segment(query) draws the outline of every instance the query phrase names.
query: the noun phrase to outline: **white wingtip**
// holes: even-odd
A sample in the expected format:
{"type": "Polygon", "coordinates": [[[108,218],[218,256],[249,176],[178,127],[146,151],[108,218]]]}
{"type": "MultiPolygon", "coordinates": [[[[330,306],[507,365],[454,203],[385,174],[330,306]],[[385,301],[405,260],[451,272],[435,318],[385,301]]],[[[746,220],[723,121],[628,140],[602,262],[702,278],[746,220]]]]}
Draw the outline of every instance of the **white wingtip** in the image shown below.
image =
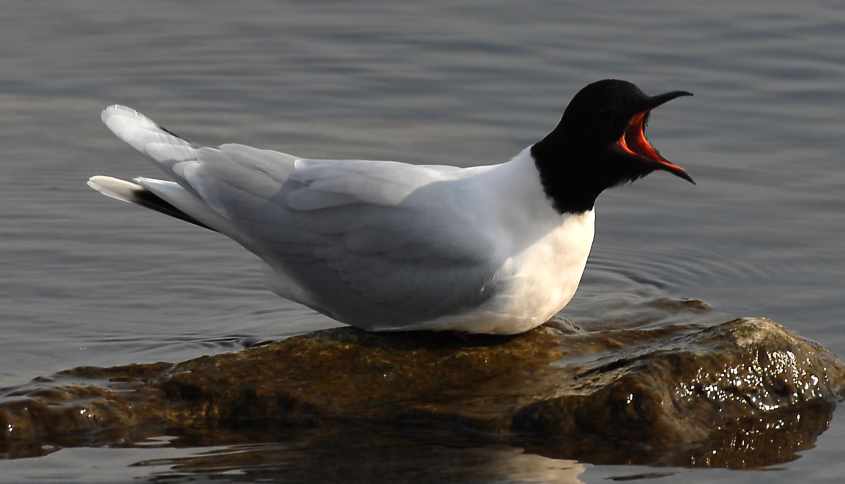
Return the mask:
{"type": "MultiPolygon", "coordinates": [[[[116,136],[129,144],[134,148],[149,155],[150,144],[159,143],[176,147],[185,147],[190,148],[190,144],[184,140],[163,129],[149,118],[131,108],[120,105],[112,105],[102,110],[101,117],[103,122],[116,136]]],[[[154,159],[159,159],[152,155],[154,159]]]]}
{"type": "Polygon", "coordinates": [[[106,107],[101,113],[101,119],[105,124],[111,128],[111,124],[119,117],[128,118],[134,121],[140,126],[148,128],[155,128],[159,127],[150,119],[132,108],[125,106],[116,104],[106,107]]]}
{"type": "Polygon", "coordinates": [[[101,114],[101,120],[115,135],[127,142],[137,149],[141,149],[142,144],[136,142],[140,139],[144,139],[146,136],[138,136],[146,131],[160,132],[160,128],[152,120],[140,113],[128,107],[120,105],[112,105],[103,110],[101,114]]]}
{"type": "Polygon", "coordinates": [[[129,203],[132,203],[136,193],[145,189],[140,185],[116,178],[105,176],[93,176],[87,181],[87,185],[94,190],[99,192],[104,195],[114,199],[129,203]]]}

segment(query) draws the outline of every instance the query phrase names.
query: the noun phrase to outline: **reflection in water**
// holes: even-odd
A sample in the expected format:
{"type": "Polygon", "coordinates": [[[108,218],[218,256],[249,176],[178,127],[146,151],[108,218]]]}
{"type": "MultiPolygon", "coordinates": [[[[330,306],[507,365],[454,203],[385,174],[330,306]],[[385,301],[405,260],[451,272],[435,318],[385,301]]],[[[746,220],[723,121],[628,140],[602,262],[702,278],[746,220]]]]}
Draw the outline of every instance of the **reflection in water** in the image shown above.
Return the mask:
{"type": "MultiPolygon", "coordinates": [[[[238,482],[515,482],[578,483],[587,466],[572,459],[595,464],[648,464],[660,466],[754,468],[781,464],[797,458],[799,452],[813,447],[817,438],[829,426],[833,405],[811,405],[786,415],[771,414],[726,428],[713,440],[671,452],[655,452],[622,443],[615,449],[605,443],[597,447],[595,442],[534,442],[514,436],[470,435],[462,431],[438,431],[416,427],[389,429],[380,426],[354,425],[336,427],[332,430],[280,428],[272,429],[272,425],[259,425],[234,431],[207,429],[146,438],[136,442],[112,443],[112,449],[71,448],[61,449],[53,447],[43,449],[43,470],[37,471],[28,459],[12,461],[4,469],[19,477],[37,480],[51,476],[64,482],[89,482],[98,478],[106,482],[123,482],[128,475],[164,483],[192,482],[221,479],[238,482]],[[68,475],[57,471],[70,463],[79,466],[80,475],[68,475]],[[95,465],[106,461],[112,462],[111,466],[95,465]]],[[[611,479],[623,481],[666,477],[682,470],[617,473],[611,479]]]]}
{"type": "MultiPolygon", "coordinates": [[[[187,481],[200,476],[211,477],[220,476],[233,481],[259,482],[354,482],[377,483],[410,482],[544,482],[568,484],[580,483],[578,476],[584,472],[585,466],[572,460],[549,458],[524,452],[522,448],[473,442],[456,435],[432,435],[415,428],[413,440],[404,435],[361,428],[329,435],[318,433],[301,433],[286,441],[261,444],[238,444],[219,449],[168,459],[154,459],[137,462],[135,466],[166,467],[150,476],[151,481],[177,482],[180,477],[187,481]]],[[[207,436],[186,436],[176,441],[176,445],[196,446],[200,443],[207,445],[210,441],[207,436]]],[[[253,434],[248,440],[255,441],[257,436],[253,434]]]]}
{"type": "MultiPolygon", "coordinates": [[[[484,436],[468,437],[466,433],[442,432],[412,428],[401,434],[379,427],[348,427],[329,432],[319,430],[303,431],[285,430],[286,437],[279,441],[279,432],[256,431],[237,433],[207,431],[184,435],[166,442],[167,446],[193,448],[191,454],[173,458],[141,460],[133,465],[160,469],[150,476],[152,481],[177,482],[182,478],[224,476],[232,481],[307,482],[540,482],[577,483],[586,466],[571,459],[597,464],[643,464],[680,467],[720,467],[750,469],[786,463],[797,458],[799,452],[813,447],[818,436],[828,428],[832,416],[833,404],[819,403],[785,414],[774,413],[726,427],[716,438],[671,452],[657,452],[625,443],[614,448],[603,443],[584,441],[530,443],[514,436],[512,444],[494,443],[484,436]]],[[[616,480],[646,479],[667,476],[671,471],[617,476],[616,480]]],[[[158,445],[158,440],[147,441],[147,445],[158,445]]]]}

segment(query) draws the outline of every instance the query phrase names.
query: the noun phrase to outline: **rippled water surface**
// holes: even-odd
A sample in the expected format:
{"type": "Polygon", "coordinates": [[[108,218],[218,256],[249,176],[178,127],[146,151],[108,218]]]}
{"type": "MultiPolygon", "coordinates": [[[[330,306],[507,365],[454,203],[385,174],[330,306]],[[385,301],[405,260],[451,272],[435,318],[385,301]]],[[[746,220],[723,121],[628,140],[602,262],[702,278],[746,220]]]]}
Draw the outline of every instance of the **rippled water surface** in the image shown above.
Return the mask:
{"type": "MultiPolygon", "coordinates": [[[[194,141],[212,144],[236,141],[313,157],[358,157],[469,165],[503,161],[550,130],[570,97],[587,82],[608,76],[629,79],[651,93],[684,88],[696,94],[661,107],[650,120],[650,137],[668,158],[684,165],[698,182],[696,188],[661,173],[604,195],[597,206],[597,233],[593,254],[577,298],[563,315],[586,325],[634,325],[657,320],[720,319],[735,315],[767,315],[845,355],[843,291],[845,226],[843,143],[845,135],[845,11],[838,2],[711,2],[682,6],[674,2],[589,2],[589,6],[560,2],[420,2],[410,5],[351,2],[73,1],[9,0],[0,19],[0,142],[3,148],[0,215],[0,294],[6,295],[0,330],[0,387],[71,366],[182,359],[331,326],[333,322],[264,291],[257,260],[226,239],[172,219],[104,199],[83,186],[87,176],[103,173],[118,176],[158,175],[154,167],[106,131],[97,118],[104,104],[118,102],[133,106],[194,141]],[[668,300],[699,298],[715,309],[705,314],[679,313],[668,300]]],[[[767,472],[607,466],[551,458],[512,448],[483,448],[429,437],[375,440],[334,448],[312,443],[306,436],[288,442],[217,447],[166,437],[129,448],[64,449],[40,458],[0,462],[0,481],[112,482],[135,478],[166,481],[208,479],[305,481],[340,477],[359,481],[564,482],[646,479],[693,482],[837,481],[844,472],[845,427],[839,414],[812,450],[767,472]],[[251,459],[228,459],[241,452],[251,459]]]]}

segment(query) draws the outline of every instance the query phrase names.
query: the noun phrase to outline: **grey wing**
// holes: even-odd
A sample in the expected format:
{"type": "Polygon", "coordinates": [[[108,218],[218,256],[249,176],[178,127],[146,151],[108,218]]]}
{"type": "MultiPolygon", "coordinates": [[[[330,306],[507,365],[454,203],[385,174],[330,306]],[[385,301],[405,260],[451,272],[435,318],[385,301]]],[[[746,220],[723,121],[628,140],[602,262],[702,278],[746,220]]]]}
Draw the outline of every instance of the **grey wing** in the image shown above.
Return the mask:
{"type": "Polygon", "coordinates": [[[355,160],[306,160],[282,153],[233,144],[213,148],[194,147],[143,117],[132,111],[118,113],[124,119],[103,119],[117,135],[155,160],[177,183],[141,179],[140,183],[199,220],[216,222],[220,229],[263,259],[274,270],[274,287],[280,294],[313,307],[339,320],[361,327],[400,327],[473,307],[488,297],[483,289],[496,271],[491,234],[484,233],[455,190],[457,168],[407,165],[402,163],[355,160]],[[213,213],[194,214],[202,209],[213,213]]]}
{"type": "Polygon", "coordinates": [[[388,162],[313,160],[297,160],[289,178],[269,197],[251,190],[239,201],[227,199],[226,206],[246,207],[252,199],[263,201],[233,215],[233,223],[259,245],[253,250],[276,270],[276,277],[285,282],[295,281],[305,303],[339,320],[362,327],[400,327],[476,306],[487,297],[483,289],[495,272],[491,240],[474,228],[474,220],[451,194],[450,186],[453,182],[436,169],[388,162]]]}
{"type": "Polygon", "coordinates": [[[453,313],[473,307],[485,299],[483,289],[495,272],[495,268],[487,261],[432,247],[426,221],[400,212],[383,213],[372,208],[347,207],[332,209],[332,213],[320,214],[321,223],[332,226],[331,230],[315,229],[313,221],[301,223],[295,215],[288,226],[297,231],[266,234],[267,250],[259,254],[284,276],[294,279],[309,291],[309,305],[341,321],[367,328],[399,327],[453,313]]]}

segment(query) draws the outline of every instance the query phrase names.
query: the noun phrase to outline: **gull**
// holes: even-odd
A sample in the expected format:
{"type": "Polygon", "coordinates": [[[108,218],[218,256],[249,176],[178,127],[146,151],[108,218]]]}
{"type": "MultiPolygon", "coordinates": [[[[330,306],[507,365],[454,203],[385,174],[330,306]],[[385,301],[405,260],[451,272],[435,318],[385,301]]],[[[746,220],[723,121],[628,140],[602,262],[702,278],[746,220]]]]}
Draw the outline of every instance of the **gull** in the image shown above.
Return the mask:
{"type": "Polygon", "coordinates": [[[118,137],[153,160],[170,180],[139,178],[130,181],[104,176],[92,176],[87,185],[104,195],[151,209],[230,237],[266,263],[269,287],[281,296],[311,308],[338,321],[369,331],[454,331],[470,333],[517,334],[539,326],[561,311],[572,300],[581,279],[593,240],[596,197],[606,189],[638,179],[660,169],[694,183],[684,169],[661,156],[644,134],[651,110],[672,99],[692,94],[681,90],[649,97],[631,82],[607,79],[588,84],[574,96],[552,132],[503,163],[469,167],[413,164],[390,161],[315,159],[237,144],[208,147],[195,145],[129,107],[114,105],[102,111],[102,121],[118,137]]]}

